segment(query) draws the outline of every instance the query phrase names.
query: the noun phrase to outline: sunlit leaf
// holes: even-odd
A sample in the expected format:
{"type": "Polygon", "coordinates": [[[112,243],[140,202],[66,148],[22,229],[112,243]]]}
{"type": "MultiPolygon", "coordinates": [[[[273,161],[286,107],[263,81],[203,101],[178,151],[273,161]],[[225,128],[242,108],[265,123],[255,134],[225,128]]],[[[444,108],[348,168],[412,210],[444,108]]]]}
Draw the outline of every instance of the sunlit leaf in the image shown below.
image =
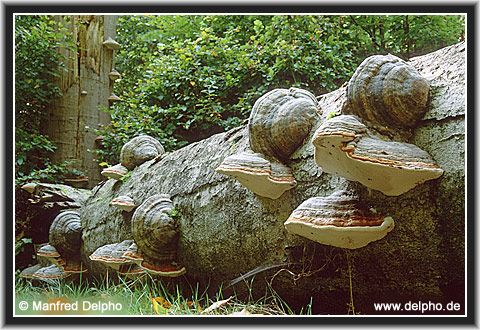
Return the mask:
{"type": "Polygon", "coordinates": [[[214,303],[207,308],[201,312],[201,314],[208,313],[217,309],[227,304],[233,297],[229,297],[228,299],[218,301],[214,303]]]}

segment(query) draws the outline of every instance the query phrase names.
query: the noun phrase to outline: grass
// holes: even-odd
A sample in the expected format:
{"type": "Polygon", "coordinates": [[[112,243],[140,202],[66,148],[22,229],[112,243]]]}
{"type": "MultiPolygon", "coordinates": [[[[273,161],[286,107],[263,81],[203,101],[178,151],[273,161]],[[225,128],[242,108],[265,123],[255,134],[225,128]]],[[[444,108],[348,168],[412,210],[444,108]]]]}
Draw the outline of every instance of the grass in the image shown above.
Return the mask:
{"type": "MultiPolygon", "coordinates": [[[[295,315],[293,310],[268,284],[264,296],[259,299],[254,299],[252,293],[253,277],[246,282],[249,292],[246,301],[239,300],[234,291],[233,296],[225,296],[222,287],[218,287],[214,296],[209,296],[207,290],[202,291],[199,287],[198,283],[193,286],[188,283],[189,289],[172,282],[160,280],[156,281],[151,278],[140,280],[126,280],[120,277],[115,280],[107,277],[100,281],[87,281],[84,277],[71,282],[57,281],[35,283],[17,276],[15,289],[16,307],[16,313],[20,315],[45,314],[83,314],[76,312],[57,311],[41,312],[32,310],[33,303],[39,301],[43,303],[54,304],[58,301],[72,303],[78,300],[80,305],[85,301],[106,304],[110,302],[121,304],[121,311],[109,309],[105,314],[138,315],[227,315],[234,313],[272,315],[295,315]],[[29,310],[23,312],[19,310],[18,305],[20,301],[26,301],[30,304],[29,310]],[[210,311],[207,309],[214,304],[226,300],[224,304],[210,311]]],[[[299,315],[311,315],[312,300],[308,305],[301,309],[299,315]]]]}

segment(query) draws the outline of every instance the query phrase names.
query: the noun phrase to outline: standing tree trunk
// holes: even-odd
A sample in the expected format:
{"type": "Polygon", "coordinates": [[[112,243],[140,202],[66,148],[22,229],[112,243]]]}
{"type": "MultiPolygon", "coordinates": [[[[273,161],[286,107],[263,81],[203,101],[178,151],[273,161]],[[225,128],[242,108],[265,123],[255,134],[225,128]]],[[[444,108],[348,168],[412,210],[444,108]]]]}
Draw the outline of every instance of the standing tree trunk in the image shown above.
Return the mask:
{"type": "Polygon", "coordinates": [[[100,168],[96,162],[93,151],[95,142],[95,134],[92,129],[109,123],[110,119],[109,114],[101,109],[108,107],[108,99],[113,89],[113,84],[110,80],[108,74],[114,66],[114,51],[103,46],[103,42],[110,37],[115,38],[116,16],[110,15],[71,15],[67,20],[62,16],[54,16],[56,20],[69,28],[73,41],[77,46],[75,51],[61,49],[62,54],[69,58],[66,63],[67,71],[54,81],[62,90],[62,96],[52,102],[48,109],[46,118],[42,125],[42,131],[58,147],[52,158],[53,163],[60,163],[64,161],[74,161],[71,167],[83,171],[89,179],[88,187],[92,187],[101,180],[100,168]]]}

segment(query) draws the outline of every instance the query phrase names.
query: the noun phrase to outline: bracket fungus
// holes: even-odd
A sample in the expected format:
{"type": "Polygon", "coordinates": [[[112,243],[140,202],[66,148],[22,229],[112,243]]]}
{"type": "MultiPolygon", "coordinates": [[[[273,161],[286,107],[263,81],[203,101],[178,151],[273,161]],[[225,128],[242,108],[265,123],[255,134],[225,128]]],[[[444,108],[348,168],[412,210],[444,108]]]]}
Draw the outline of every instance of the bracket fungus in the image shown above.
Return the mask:
{"type": "Polygon", "coordinates": [[[127,259],[136,264],[139,265],[143,262],[144,258],[142,254],[138,251],[138,248],[135,242],[133,242],[124,253],[122,256],[122,257],[127,259]]]}
{"type": "Polygon", "coordinates": [[[100,262],[118,271],[121,265],[131,264],[131,261],[122,256],[127,250],[133,242],[133,240],[125,240],[119,243],[108,244],[100,247],[92,253],[89,257],[90,260],[100,262]]]}
{"type": "Polygon", "coordinates": [[[370,133],[367,128],[353,115],[341,115],[324,122],[314,134],[312,142],[315,147],[315,161],[325,172],[340,175],[351,181],[357,181],[372,189],[378,190],[388,196],[397,196],[428,180],[436,179],[442,175],[443,171],[428,153],[412,144],[383,140],[370,133]]]}
{"type": "Polygon", "coordinates": [[[63,279],[72,275],[72,273],[66,272],[61,268],[56,265],[49,265],[51,266],[43,267],[38,270],[31,276],[34,276],[32,277],[40,280],[47,281],[63,279]]]}
{"type": "Polygon", "coordinates": [[[34,274],[35,273],[42,268],[43,268],[43,266],[39,264],[38,264],[31,266],[24,269],[22,271],[19,275],[19,277],[29,279],[35,279],[34,274]]]}
{"type": "Polygon", "coordinates": [[[248,124],[250,147],[253,151],[278,159],[285,162],[295,150],[302,144],[312,128],[315,116],[318,116],[318,102],[314,95],[305,90],[296,88],[287,89],[275,89],[265,94],[256,101],[252,109],[248,124]]]}
{"type": "Polygon", "coordinates": [[[116,165],[103,169],[101,173],[103,176],[115,179],[115,180],[119,180],[128,173],[128,169],[124,166],[121,164],[116,164],[116,165]]]}
{"type": "Polygon", "coordinates": [[[127,212],[131,212],[135,207],[135,203],[134,203],[133,199],[128,196],[119,196],[111,201],[110,204],[122,210],[127,212]]]}
{"type": "Polygon", "coordinates": [[[394,228],[394,223],[392,218],[379,215],[370,210],[358,200],[358,197],[346,191],[338,191],[327,197],[314,197],[307,200],[300,204],[293,212],[284,224],[287,231],[304,237],[319,243],[344,248],[355,249],[365,246],[371,242],[381,239],[394,228]]]}
{"type": "Polygon", "coordinates": [[[152,275],[169,276],[179,276],[186,273],[185,267],[176,265],[175,261],[177,253],[177,248],[179,236],[173,219],[170,215],[173,210],[173,204],[168,195],[161,194],[157,194],[146,199],[135,211],[132,217],[131,229],[134,240],[137,246],[137,252],[143,255],[144,259],[140,264],[141,267],[152,275]]]}
{"type": "Polygon", "coordinates": [[[21,190],[22,189],[26,191],[31,194],[33,194],[34,193],[36,188],[38,185],[38,184],[34,182],[29,182],[31,183],[27,183],[21,186],[21,190]]]}
{"type": "Polygon", "coordinates": [[[113,92],[107,99],[108,101],[113,102],[117,102],[122,101],[122,99],[114,94],[113,92]]]}
{"type": "Polygon", "coordinates": [[[66,265],[65,261],[62,258],[59,252],[52,245],[48,244],[47,244],[43,246],[37,251],[37,256],[46,258],[48,261],[60,267],[62,267],[66,265]]]}
{"type": "Polygon", "coordinates": [[[119,72],[115,69],[112,69],[112,71],[108,73],[108,75],[110,79],[110,80],[114,81],[120,78],[121,76],[119,72]]]}
{"type": "Polygon", "coordinates": [[[286,191],[295,187],[297,183],[290,168],[274,160],[269,160],[260,153],[251,153],[245,152],[226,157],[220,166],[215,170],[219,173],[227,175],[232,177],[239,181],[245,187],[256,194],[273,199],[277,199],[286,191]]]}
{"type": "MultiPolygon", "coordinates": [[[[53,221],[49,229],[49,243],[60,255],[57,260],[59,265],[62,267],[64,271],[74,273],[80,273],[88,270],[80,263],[80,250],[82,243],[82,228],[80,220],[80,215],[77,211],[68,210],[58,214],[53,221]]],[[[43,247],[47,254],[50,250],[52,258],[55,252],[47,245],[43,247]]],[[[38,250],[41,252],[42,248],[38,250]]]]}
{"type": "Polygon", "coordinates": [[[120,163],[124,166],[129,170],[131,170],[137,166],[140,165],[146,161],[153,159],[159,155],[165,152],[163,147],[159,141],[154,138],[147,135],[142,135],[134,138],[128,142],[122,147],[120,155],[120,163]]]}
{"type": "Polygon", "coordinates": [[[366,58],[359,66],[350,80],[347,87],[347,106],[343,112],[347,114],[353,114],[376,125],[389,126],[400,128],[411,128],[422,118],[426,111],[430,87],[428,81],[412,66],[395,56],[390,55],[376,55],[366,58]]]}
{"type": "Polygon", "coordinates": [[[111,50],[116,50],[120,49],[121,45],[117,42],[111,37],[110,37],[102,43],[107,48],[111,50]]]}

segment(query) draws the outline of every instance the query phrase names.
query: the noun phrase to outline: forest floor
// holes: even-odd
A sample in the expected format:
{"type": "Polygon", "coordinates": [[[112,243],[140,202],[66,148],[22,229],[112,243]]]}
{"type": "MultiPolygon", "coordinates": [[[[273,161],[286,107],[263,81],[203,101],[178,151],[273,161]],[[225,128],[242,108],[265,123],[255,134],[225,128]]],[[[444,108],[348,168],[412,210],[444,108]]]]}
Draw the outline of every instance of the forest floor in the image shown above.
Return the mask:
{"type": "Polygon", "coordinates": [[[304,307],[296,314],[272,289],[261,298],[255,300],[250,296],[246,301],[242,301],[234,295],[227,297],[223,295],[221,286],[219,287],[215,296],[210,296],[206,291],[202,292],[196,287],[184,290],[178,285],[173,286],[166,284],[162,281],[126,280],[119,278],[119,282],[107,278],[100,282],[93,282],[82,279],[70,282],[56,281],[36,283],[16,276],[15,297],[16,315],[143,315],[235,315],[311,315],[311,304],[304,307]],[[192,292],[188,296],[184,291],[192,292]]]}

